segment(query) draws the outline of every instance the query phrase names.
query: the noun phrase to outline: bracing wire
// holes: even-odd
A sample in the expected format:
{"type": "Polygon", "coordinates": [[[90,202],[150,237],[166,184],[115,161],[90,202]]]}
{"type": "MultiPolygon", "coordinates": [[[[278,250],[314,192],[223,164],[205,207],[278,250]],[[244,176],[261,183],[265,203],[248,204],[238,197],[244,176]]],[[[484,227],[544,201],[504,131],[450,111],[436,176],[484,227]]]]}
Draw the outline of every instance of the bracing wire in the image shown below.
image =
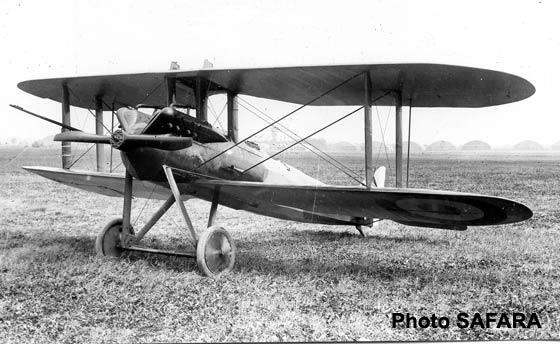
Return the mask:
{"type": "Polygon", "coordinates": [[[227,106],[227,102],[225,102],[212,125],[213,127],[217,122],[222,129],[223,129],[222,123],[220,121],[221,116],[223,115],[224,111],[225,110],[227,106]]]}
{"type": "MultiPolygon", "coordinates": [[[[74,161],[73,160],[69,167],[67,168],[71,168],[91,150],[96,144],[93,144],[75,160],[73,159],[76,155],[71,156],[74,161]]],[[[75,98],[79,100],[81,98],[77,96],[71,88],[68,88],[69,93],[75,98]]],[[[112,133],[112,130],[109,130],[105,124],[101,120],[101,124],[107,133],[112,133]]],[[[85,109],[95,118],[95,122],[97,123],[97,116],[89,109],[85,109]]],[[[107,105],[104,101],[103,104],[107,105]]],[[[85,126],[85,122],[84,120],[84,124],[85,126]]],[[[87,121],[87,116],[86,119],[87,121]]]]}
{"type": "Polygon", "coordinates": [[[340,83],[332,88],[322,93],[318,96],[305,103],[294,110],[276,120],[270,124],[252,134],[236,143],[228,148],[223,150],[219,153],[215,155],[198,166],[197,169],[203,166],[218,157],[224,154],[234,148],[238,146],[242,143],[257,135],[263,131],[271,127],[277,123],[292,115],[298,111],[311,104],[317,100],[323,97],[327,94],[333,91],[347,83],[357,77],[363,74],[365,72],[360,72],[349,78],[340,83]]]}
{"type": "MultiPolygon", "coordinates": [[[[81,98],[75,94],[71,88],[68,88],[70,94],[74,97],[80,101],[81,101],[81,98]]],[[[85,109],[95,118],[96,118],[96,116],[89,108],[85,109]]],[[[103,127],[104,127],[107,132],[111,132],[110,131],[105,125],[102,121],[101,123],[103,127]]]]}
{"type": "Polygon", "coordinates": [[[144,98],[140,102],[140,104],[145,102],[152,94],[162,86],[165,81],[165,78],[163,81],[158,84],[148,92],[144,98]]]}
{"type": "Polygon", "coordinates": [[[113,168],[113,171],[117,170],[123,163],[122,164],[122,160],[118,165],[113,168]]]}
{"type": "Polygon", "coordinates": [[[9,165],[14,161],[20,157],[28,148],[27,146],[23,146],[25,147],[14,157],[9,160],[4,166],[8,166],[9,165]]]}
{"type": "MultiPolygon", "coordinates": [[[[274,127],[292,139],[297,140],[302,139],[298,134],[291,130],[283,124],[278,123],[274,127]]],[[[342,166],[347,168],[345,165],[338,161],[327,153],[322,150],[311,143],[306,141],[301,144],[310,151],[313,152],[310,148],[311,147],[322,154],[326,157],[339,164],[342,166]],[[305,145],[309,146],[308,148],[305,145]]],[[[259,109],[255,106],[246,100],[239,98],[242,101],[267,118],[271,121],[274,121],[274,119],[263,111],[259,109]]],[[[262,120],[269,123],[271,123],[261,117],[256,113],[241,104],[240,105],[244,108],[258,117],[262,120]]],[[[352,170],[348,168],[349,171],[354,172],[352,170]]],[[[361,177],[357,174],[356,172],[356,176],[361,177]]]]}
{"type": "Polygon", "coordinates": [[[132,223],[134,226],[139,219],[141,215],[145,209],[148,203],[151,199],[157,185],[155,183],[148,197],[144,203],[143,207],[141,209],[136,218],[132,223]]]}
{"type": "Polygon", "coordinates": [[[338,119],[332,122],[316,131],[287,147],[274,154],[244,170],[243,173],[245,173],[250,170],[275,157],[287,150],[307,139],[311,137],[321,131],[335,124],[364,108],[364,106],[361,106],[338,119]]]}
{"type": "Polygon", "coordinates": [[[212,122],[212,126],[215,126],[216,122],[223,130],[222,122],[221,124],[220,119],[227,105],[227,102],[223,105],[219,113],[218,113],[214,107],[212,102],[211,101],[209,97],[208,99],[208,103],[209,107],[208,107],[214,116],[215,119],[213,123],[212,122]]]}
{"type": "Polygon", "coordinates": [[[114,116],[116,115],[115,108],[115,102],[113,101],[111,106],[104,101],[102,101],[105,106],[110,109],[111,109],[112,116],[111,123],[111,131],[107,131],[107,132],[112,134],[117,124],[114,123],[114,116]]]}
{"type": "Polygon", "coordinates": [[[73,166],[84,156],[97,144],[92,144],[87,150],[80,155],[77,159],[73,160],[73,161],[68,168],[69,169],[73,166]]]}
{"type": "MultiPolygon", "coordinates": [[[[349,176],[351,178],[357,181],[359,181],[353,177],[347,173],[354,173],[356,178],[360,178],[360,176],[352,170],[334,158],[311,143],[306,141],[300,143],[302,146],[317,156],[349,176]],[[310,149],[312,148],[316,150],[310,149]]],[[[301,137],[286,127],[280,124],[273,127],[277,129],[293,140],[296,141],[301,139],[301,137]]],[[[239,105],[262,120],[266,123],[271,123],[266,119],[264,118],[257,113],[248,108],[244,105],[240,103],[239,105]]],[[[257,108],[253,106],[247,102],[248,105],[259,111],[265,116],[271,120],[274,120],[268,116],[263,112],[257,108]]]]}
{"type": "Polygon", "coordinates": [[[214,117],[218,116],[217,115],[210,97],[209,98],[208,96],[207,101],[208,108],[214,117]]]}
{"type": "MultiPolygon", "coordinates": [[[[101,123],[102,125],[107,132],[110,133],[111,131],[102,121],[101,123]]],[[[94,114],[93,113],[90,109],[87,109],[88,111],[96,120],[97,122],[97,118],[95,117],[98,117],[94,114]]]]}
{"type": "MultiPolygon", "coordinates": [[[[70,169],[73,166],[87,154],[95,145],[95,143],[88,148],[76,159],[74,159],[75,155],[72,156],[72,162],[68,168],[70,169]]],[[[68,88],[70,94],[78,100],[81,101],[80,97],[75,94],[71,88],[68,88]]],[[[90,109],[86,110],[95,118],[97,117],[92,113],[90,109]]],[[[102,126],[106,129],[105,130],[109,131],[107,127],[101,121],[102,126]]],[[[87,116],[86,119],[87,121],[87,116]]]]}
{"type": "MultiPolygon", "coordinates": [[[[384,149],[387,162],[388,166],[388,169],[391,169],[390,161],[385,140],[385,134],[387,130],[388,124],[390,108],[388,111],[386,119],[384,128],[382,128],[381,120],[377,106],[375,107],[376,111],[377,117],[379,123],[382,140],[383,145],[383,149],[384,149]]],[[[378,152],[376,159],[377,160],[378,160],[381,154],[381,147],[379,147],[378,152]]]]}
{"type": "MultiPolygon", "coordinates": [[[[365,186],[366,185],[360,181],[360,176],[351,169],[346,166],[325,152],[321,150],[312,144],[306,141],[301,142],[302,146],[332,166],[338,169],[352,179],[365,186]],[[309,147],[313,148],[317,151],[315,151],[309,147]]],[[[257,113],[246,106],[242,103],[243,102],[257,111],[259,111],[262,115],[267,117],[270,120],[274,120],[261,110],[257,108],[244,99],[238,98],[242,101],[239,105],[262,120],[266,123],[271,123],[266,119],[264,118],[257,113]]],[[[280,131],[285,134],[293,140],[301,140],[301,137],[292,131],[288,128],[278,123],[278,126],[273,126],[280,131]]]]}
{"type": "MultiPolygon", "coordinates": [[[[84,128],[86,127],[87,121],[90,118],[87,116],[83,119],[81,127],[84,128]]],[[[70,164],[69,168],[73,166],[75,162],[76,162],[82,158],[80,157],[84,157],[82,156],[90,150],[86,150],[85,153],[81,154],[78,159],[77,159],[71,164],[70,164]]],[[[73,154],[70,159],[74,161],[74,158],[79,154],[73,154]]]]}

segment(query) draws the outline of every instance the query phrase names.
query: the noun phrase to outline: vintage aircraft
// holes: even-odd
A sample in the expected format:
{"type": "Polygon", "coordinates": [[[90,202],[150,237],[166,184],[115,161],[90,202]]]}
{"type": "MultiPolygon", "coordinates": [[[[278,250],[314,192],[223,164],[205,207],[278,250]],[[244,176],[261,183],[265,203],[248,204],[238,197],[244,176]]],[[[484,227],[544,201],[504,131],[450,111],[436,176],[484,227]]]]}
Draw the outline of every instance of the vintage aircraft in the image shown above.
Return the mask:
{"type": "MultiPolygon", "coordinates": [[[[62,143],[63,168],[28,167],[24,169],[64,184],[105,195],[124,197],[123,217],[109,222],[97,237],[96,250],[100,255],[119,256],[124,250],[171,254],[195,258],[203,274],[217,277],[233,268],[236,249],[231,234],[215,224],[218,205],[283,219],[309,223],[356,226],[358,230],[378,219],[388,219],[405,225],[456,230],[464,230],[469,226],[499,225],[523,221],[533,216],[531,210],[520,203],[497,197],[465,193],[407,188],[402,188],[402,106],[404,100],[409,107],[483,107],[515,102],[531,96],[536,89],[525,79],[507,73],[475,68],[434,64],[372,64],[352,65],[235,69],[173,70],[155,73],[89,76],[23,81],[17,87],[28,93],[62,103],[62,122],[46,119],[61,126],[63,131],[54,138],[62,143]],[[365,134],[365,181],[359,186],[330,186],[317,180],[261,151],[250,139],[309,105],[357,107],[328,126],[363,109],[365,134]],[[372,147],[372,109],[373,104],[396,107],[396,188],[384,187],[385,171],[383,167],[374,170],[372,147]],[[243,139],[238,139],[238,94],[300,104],[297,109],[271,122],[262,129],[243,139]],[[164,251],[140,245],[140,241],[174,203],[178,204],[189,231],[193,250],[188,252],[164,251]],[[70,170],[70,142],[85,142],[110,145],[119,150],[126,170],[125,176],[115,173],[70,170]],[[210,94],[227,93],[228,133],[222,134],[208,123],[206,105],[210,94]],[[133,198],[153,198],[166,200],[138,232],[131,227],[131,207],[133,198]],[[207,230],[195,231],[183,200],[194,197],[211,202],[207,230]],[[97,120],[96,134],[84,133],[70,125],[70,106],[96,110],[97,120]],[[103,136],[103,111],[113,111],[121,128],[103,136]],[[149,114],[139,109],[151,109],[149,114]],[[115,113],[115,104],[120,107],[115,113]]],[[[103,150],[98,149],[98,170],[103,168],[103,150]]],[[[293,143],[304,144],[314,133],[293,143]]]]}

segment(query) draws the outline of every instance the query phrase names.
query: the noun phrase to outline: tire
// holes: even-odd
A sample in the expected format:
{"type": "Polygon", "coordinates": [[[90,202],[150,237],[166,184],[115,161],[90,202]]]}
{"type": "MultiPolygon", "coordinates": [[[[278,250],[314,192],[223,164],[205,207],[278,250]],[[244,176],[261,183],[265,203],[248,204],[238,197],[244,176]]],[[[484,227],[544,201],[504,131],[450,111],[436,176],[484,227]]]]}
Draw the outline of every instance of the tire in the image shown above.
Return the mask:
{"type": "Polygon", "coordinates": [[[123,250],[119,247],[120,243],[120,235],[122,231],[122,218],[118,218],[110,221],[98,235],[96,241],[95,248],[97,255],[101,256],[118,257],[122,254],[123,250]]]}
{"type": "Polygon", "coordinates": [[[217,278],[227,273],[232,270],[235,263],[236,249],[233,239],[229,233],[223,228],[216,226],[212,226],[202,233],[202,234],[198,240],[196,253],[198,266],[203,275],[214,278],[217,278]]]}

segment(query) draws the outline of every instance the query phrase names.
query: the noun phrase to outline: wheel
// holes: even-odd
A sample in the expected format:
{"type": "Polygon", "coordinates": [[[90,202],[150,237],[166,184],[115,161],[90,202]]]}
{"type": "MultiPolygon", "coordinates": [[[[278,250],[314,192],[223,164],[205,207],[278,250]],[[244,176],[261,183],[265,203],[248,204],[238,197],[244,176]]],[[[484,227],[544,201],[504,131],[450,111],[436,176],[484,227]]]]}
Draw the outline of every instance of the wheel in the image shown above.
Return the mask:
{"type": "MultiPolygon", "coordinates": [[[[95,249],[98,255],[103,256],[119,257],[122,253],[123,250],[119,247],[120,241],[120,235],[122,231],[122,226],[123,218],[117,218],[109,222],[99,234],[96,240],[95,249]]],[[[131,234],[134,234],[133,230],[130,229],[131,234]]]]}
{"type": "Polygon", "coordinates": [[[223,228],[216,226],[212,226],[202,233],[202,234],[198,240],[196,252],[198,267],[205,276],[216,278],[232,270],[235,262],[236,248],[231,235],[223,228]]]}

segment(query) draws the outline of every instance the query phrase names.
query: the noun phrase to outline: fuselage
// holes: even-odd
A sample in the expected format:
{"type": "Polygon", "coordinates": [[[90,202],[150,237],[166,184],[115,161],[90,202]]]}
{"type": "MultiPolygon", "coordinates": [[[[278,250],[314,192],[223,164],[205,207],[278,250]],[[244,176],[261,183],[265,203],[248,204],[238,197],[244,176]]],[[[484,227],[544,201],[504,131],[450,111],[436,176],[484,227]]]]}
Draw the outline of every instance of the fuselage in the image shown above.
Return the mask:
{"type": "MultiPolygon", "coordinates": [[[[190,147],[178,150],[166,150],[144,147],[121,151],[122,161],[129,172],[137,179],[157,184],[162,187],[170,188],[163,169],[164,165],[189,173],[178,173],[174,177],[182,195],[194,197],[209,201],[213,200],[215,190],[197,186],[194,182],[197,178],[208,179],[219,179],[233,181],[255,182],[276,185],[323,186],[323,183],[292,166],[271,158],[254,144],[247,142],[234,143],[216,130],[206,122],[202,122],[172,108],[164,108],[153,116],[139,116],[136,110],[118,110],[117,116],[125,128],[132,132],[136,130],[141,134],[184,136],[192,137],[192,143],[190,147]],[[125,114],[134,120],[130,123],[126,120],[125,114]]],[[[219,202],[222,205],[263,215],[302,222],[329,224],[358,224],[364,220],[341,214],[321,214],[275,204],[273,200],[261,199],[257,202],[236,195],[220,193],[219,202]]]]}
{"type": "Polygon", "coordinates": [[[233,142],[200,143],[193,140],[193,146],[175,151],[167,151],[151,148],[139,148],[131,151],[121,152],[122,159],[126,167],[136,179],[159,182],[166,180],[161,166],[165,165],[190,172],[215,178],[237,181],[249,181],[273,184],[298,185],[324,185],[323,183],[292,166],[275,159],[270,159],[252,169],[250,167],[268,158],[267,154],[245,143],[241,143],[235,147],[233,142]],[[228,149],[228,151],[215,158],[213,157],[228,149]]]}
{"type": "MultiPolygon", "coordinates": [[[[121,153],[122,160],[128,171],[137,179],[154,183],[164,187],[169,187],[162,167],[164,165],[204,176],[235,181],[243,181],[260,182],[269,184],[319,186],[325,184],[295,168],[278,160],[270,159],[254,168],[244,171],[267,158],[267,154],[244,143],[240,144],[214,159],[211,159],[221,152],[233,146],[233,142],[202,143],[194,141],[191,147],[175,151],[167,151],[151,148],[141,148],[121,153]]],[[[244,210],[258,214],[289,220],[312,223],[347,225],[361,224],[363,219],[349,216],[339,215],[312,213],[297,209],[277,205],[272,202],[260,202],[258,206],[248,203],[239,202],[236,198],[225,195],[220,197],[220,204],[236,209],[244,210]]],[[[182,193],[194,197],[208,201],[212,201],[213,194],[211,190],[198,189],[189,182],[193,180],[183,180],[177,176],[177,182],[182,193]]]]}

